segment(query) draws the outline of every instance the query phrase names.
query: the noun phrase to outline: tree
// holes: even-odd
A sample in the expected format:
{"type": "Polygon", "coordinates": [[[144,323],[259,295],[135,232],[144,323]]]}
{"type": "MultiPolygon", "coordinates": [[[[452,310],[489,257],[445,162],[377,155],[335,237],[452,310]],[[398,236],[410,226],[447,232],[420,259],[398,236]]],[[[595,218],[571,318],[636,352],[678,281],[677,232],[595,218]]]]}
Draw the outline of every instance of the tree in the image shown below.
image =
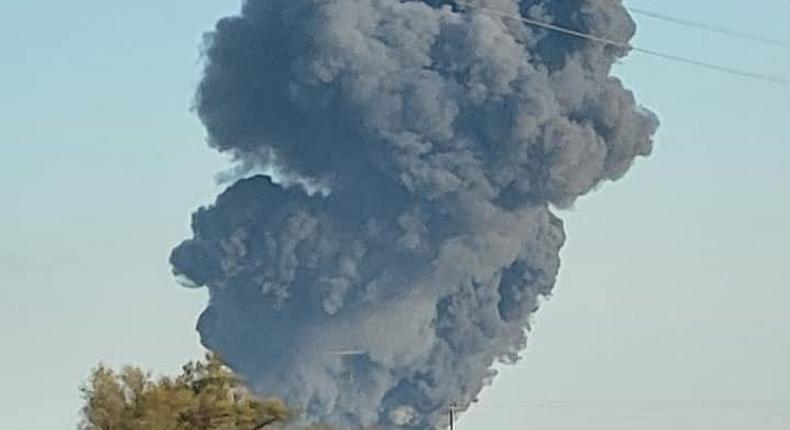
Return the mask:
{"type": "Polygon", "coordinates": [[[88,382],[81,390],[84,403],[80,428],[84,430],[260,430],[272,424],[284,422],[293,414],[282,401],[275,399],[261,399],[250,393],[216,354],[207,354],[204,361],[190,362],[183,366],[181,373],[176,378],[162,377],[154,380],[150,373],[135,367],[125,367],[118,373],[102,364],[93,370],[88,382]]]}

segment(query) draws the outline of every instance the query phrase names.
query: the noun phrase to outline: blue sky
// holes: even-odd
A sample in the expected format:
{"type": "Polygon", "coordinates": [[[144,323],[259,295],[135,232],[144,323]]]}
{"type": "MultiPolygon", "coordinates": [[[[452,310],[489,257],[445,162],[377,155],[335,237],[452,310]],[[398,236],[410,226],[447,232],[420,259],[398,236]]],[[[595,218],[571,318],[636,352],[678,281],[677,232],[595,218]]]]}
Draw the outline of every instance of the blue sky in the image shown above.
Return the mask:
{"type": "MultiPolygon", "coordinates": [[[[551,429],[743,429],[785,429],[790,421],[790,330],[786,265],[790,235],[790,131],[789,88],[753,81],[634,53],[616,71],[663,120],[654,156],[639,163],[622,182],[607,184],[563,214],[569,236],[557,292],[538,315],[525,362],[505,370],[475,409],[461,418],[459,429],[522,429],[529,425],[551,429]]],[[[226,161],[203,145],[203,129],[188,109],[199,71],[198,51],[201,35],[219,16],[237,9],[237,1],[113,2],[4,0],[0,5],[2,168],[0,172],[0,381],[0,412],[8,429],[74,429],[79,403],[77,388],[96,362],[139,364],[161,372],[174,372],[182,362],[201,354],[193,324],[206,299],[203,291],[180,288],[171,278],[166,260],[170,248],[188,234],[188,214],[219,191],[213,175],[227,167],[226,161]]],[[[713,35],[639,17],[638,45],[744,69],[790,77],[790,50],[713,35]]],[[[633,0],[630,5],[790,41],[786,21],[790,4],[785,1],[633,0]]]]}

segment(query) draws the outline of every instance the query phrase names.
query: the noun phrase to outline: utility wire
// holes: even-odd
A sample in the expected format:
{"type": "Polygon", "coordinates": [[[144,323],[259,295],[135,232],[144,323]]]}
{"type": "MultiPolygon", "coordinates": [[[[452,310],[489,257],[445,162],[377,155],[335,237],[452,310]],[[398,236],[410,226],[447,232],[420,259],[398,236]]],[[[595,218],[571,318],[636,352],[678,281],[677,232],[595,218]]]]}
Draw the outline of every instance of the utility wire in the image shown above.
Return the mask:
{"type": "Polygon", "coordinates": [[[497,11],[492,9],[475,5],[462,1],[456,1],[456,4],[488,14],[522,22],[529,25],[599,43],[605,45],[618,47],[665,59],[742,77],[786,86],[790,86],[790,80],[783,78],[720,65],[651,49],[638,47],[624,41],[620,41],[598,36],[549,23],[521,16],[516,16],[497,11]]]}
{"type": "Polygon", "coordinates": [[[783,48],[790,49],[790,43],[782,40],[768,38],[727,28],[716,26],[701,22],[678,18],[634,7],[629,7],[628,10],[635,14],[684,26],[707,31],[736,38],[748,40],[764,44],[783,48]]]}

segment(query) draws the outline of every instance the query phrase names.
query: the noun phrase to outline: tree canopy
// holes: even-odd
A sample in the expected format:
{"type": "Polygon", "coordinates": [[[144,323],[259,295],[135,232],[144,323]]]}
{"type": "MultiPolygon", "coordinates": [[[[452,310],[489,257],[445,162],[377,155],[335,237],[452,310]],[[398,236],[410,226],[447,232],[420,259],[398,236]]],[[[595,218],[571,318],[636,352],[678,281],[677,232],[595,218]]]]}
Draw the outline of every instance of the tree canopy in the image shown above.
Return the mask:
{"type": "Polygon", "coordinates": [[[84,401],[80,430],[259,430],[288,420],[294,414],[282,401],[275,399],[262,399],[255,396],[244,387],[241,380],[226,366],[216,354],[207,354],[205,359],[187,363],[178,376],[153,378],[151,374],[137,367],[128,366],[117,372],[103,365],[94,368],[88,381],[81,391],[84,401]]]}

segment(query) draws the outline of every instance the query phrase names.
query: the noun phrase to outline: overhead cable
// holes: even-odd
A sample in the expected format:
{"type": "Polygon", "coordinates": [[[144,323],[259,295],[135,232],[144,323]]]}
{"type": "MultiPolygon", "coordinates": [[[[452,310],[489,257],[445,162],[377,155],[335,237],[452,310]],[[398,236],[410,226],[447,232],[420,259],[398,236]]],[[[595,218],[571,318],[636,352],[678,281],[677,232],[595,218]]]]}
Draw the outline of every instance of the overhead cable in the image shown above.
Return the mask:
{"type": "Polygon", "coordinates": [[[712,25],[702,22],[673,17],[639,8],[629,6],[628,10],[635,14],[676,24],[724,35],[731,37],[747,40],[773,46],[790,49],[790,43],[782,40],[773,39],[728,28],[712,25]]]}
{"type": "Polygon", "coordinates": [[[477,10],[483,13],[503,18],[522,22],[531,26],[588,40],[605,45],[618,47],[661,58],[742,77],[786,86],[790,86],[790,80],[784,78],[716,64],[692,58],[677,55],[652,49],[639,47],[624,41],[620,41],[592,34],[521,16],[510,15],[496,10],[471,4],[463,1],[455,1],[458,5],[463,6],[471,10],[477,10]]]}

